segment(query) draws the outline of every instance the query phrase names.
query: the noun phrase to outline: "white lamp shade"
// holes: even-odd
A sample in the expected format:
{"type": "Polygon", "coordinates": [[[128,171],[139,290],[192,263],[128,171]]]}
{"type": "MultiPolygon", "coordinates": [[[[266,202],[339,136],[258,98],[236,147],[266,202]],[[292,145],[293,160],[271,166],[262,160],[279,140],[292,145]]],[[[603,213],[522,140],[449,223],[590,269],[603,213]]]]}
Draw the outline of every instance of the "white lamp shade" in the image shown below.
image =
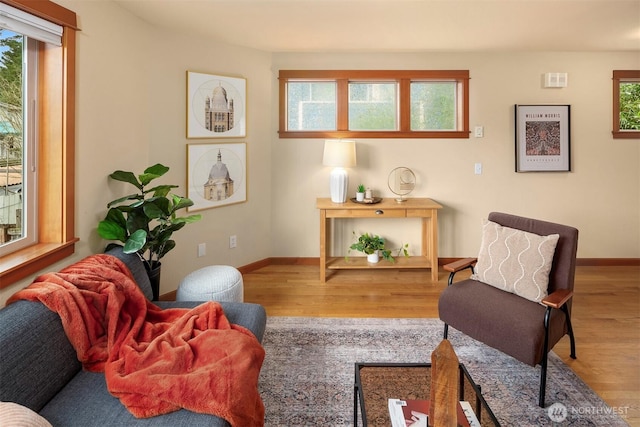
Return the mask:
{"type": "Polygon", "coordinates": [[[355,141],[351,140],[325,140],[323,160],[323,164],[326,166],[341,167],[352,167],[356,166],[356,152],[355,141]]]}

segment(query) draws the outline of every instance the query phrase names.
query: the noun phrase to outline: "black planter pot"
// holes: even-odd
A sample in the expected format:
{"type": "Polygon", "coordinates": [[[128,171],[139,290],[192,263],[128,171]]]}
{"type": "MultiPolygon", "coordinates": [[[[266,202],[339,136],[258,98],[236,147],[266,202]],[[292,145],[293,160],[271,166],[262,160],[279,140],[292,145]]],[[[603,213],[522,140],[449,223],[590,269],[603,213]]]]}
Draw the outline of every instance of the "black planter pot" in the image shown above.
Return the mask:
{"type": "Polygon", "coordinates": [[[160,275],[161,275],[161,262],[155,260],[150,267],[149,263],[145,262],[145,266],[151,285],[153,296],[153,300],[156,301],[159,299],[160,275]]]}

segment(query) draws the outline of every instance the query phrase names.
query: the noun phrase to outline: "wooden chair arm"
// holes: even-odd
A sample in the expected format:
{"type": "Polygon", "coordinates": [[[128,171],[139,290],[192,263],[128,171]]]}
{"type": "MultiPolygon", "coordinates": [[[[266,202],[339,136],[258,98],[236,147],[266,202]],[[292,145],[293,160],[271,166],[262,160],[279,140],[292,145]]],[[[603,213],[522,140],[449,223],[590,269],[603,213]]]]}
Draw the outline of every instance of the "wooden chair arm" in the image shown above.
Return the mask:
{"type": "Polygon", "coordinates": [[[565,289],[561,289],[556,291],[544,298],[541,302],[546,306],[558,309],[562,307],[568,300],[572,298],[573,294],[573,291],[565,289]]]}
{"type": "Polygon", "coordinates": [[[454,273],[469,267],[473,266],[477,262],[477,258],[466,258],[444,265],[443,268],[445,270],[454,273]]]}

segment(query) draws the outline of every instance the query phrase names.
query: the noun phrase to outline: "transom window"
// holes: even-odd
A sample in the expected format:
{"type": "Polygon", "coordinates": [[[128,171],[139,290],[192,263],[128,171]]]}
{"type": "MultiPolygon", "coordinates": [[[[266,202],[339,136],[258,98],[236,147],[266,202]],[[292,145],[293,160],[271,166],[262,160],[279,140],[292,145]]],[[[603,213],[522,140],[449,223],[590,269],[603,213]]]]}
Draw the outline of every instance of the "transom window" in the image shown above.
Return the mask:
{"type": "Polygon", "coordinates": [[[279,136],[285,138],[469,138],[468,96],[469,70],[449,71],[417,70],[385,71],[295,70],[281,70],[279,74],[280,100],[279,136]]]}
{"type": "Polygon", "coordinates": [[[612,133],[614,138],[640,138],[640,70],[613,70],[613,129],[612,133]]]}

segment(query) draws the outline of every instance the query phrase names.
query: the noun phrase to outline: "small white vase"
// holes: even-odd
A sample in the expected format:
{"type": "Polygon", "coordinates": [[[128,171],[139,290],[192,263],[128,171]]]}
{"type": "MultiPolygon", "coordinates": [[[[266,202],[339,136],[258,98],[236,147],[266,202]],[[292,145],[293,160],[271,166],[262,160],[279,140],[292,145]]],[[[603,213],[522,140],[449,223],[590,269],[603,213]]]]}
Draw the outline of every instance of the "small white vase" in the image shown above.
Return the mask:
{"type": "Polygon", "coordinates": [[[367,199],[371,199],[373,198],[373,194],[371,189],[369,188],[367,188],[365,192],[365,198],[367,199]]]}
{"type": "Polygon", "coordinates": [[[365,197],[365,193],[363,192],[357,192],[356,195],[356,201],[359,202],[363,202],[365,197]]]}
{"type": "Polygon", "coordinates": [[[367,261],[370,263],[378,263],[379,261],[379,255],[377,251],[372,254],[367,254],[367,261]]]}

